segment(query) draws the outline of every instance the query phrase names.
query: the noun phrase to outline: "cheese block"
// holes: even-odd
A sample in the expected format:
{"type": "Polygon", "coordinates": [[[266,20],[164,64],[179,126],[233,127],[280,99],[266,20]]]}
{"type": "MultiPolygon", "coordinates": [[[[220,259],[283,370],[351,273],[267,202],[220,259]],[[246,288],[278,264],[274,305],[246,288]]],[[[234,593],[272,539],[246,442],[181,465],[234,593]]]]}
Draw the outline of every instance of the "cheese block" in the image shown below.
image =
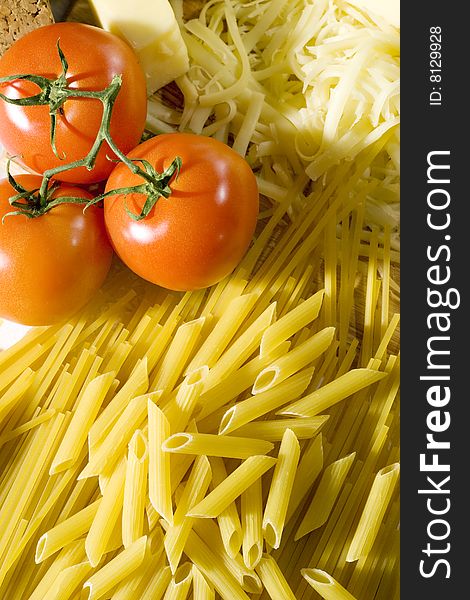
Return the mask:
{"type": "Polygon", "coordinates": [[[178,23],[172,8],[167,0],[89,0],[102,27],[127,41],[134,49],[144,70],[147,80],[147,89],[150,94],[182,75],[188,70],[189,63],[187,50],[181,35],[178,23]]]}
{"type": "Polygon", "coordinates": [[[371,13],[374,13],[382,17],[395,27],[400,28],[400,0],[348,0],[350,4],[354,5],[371,13]]]}

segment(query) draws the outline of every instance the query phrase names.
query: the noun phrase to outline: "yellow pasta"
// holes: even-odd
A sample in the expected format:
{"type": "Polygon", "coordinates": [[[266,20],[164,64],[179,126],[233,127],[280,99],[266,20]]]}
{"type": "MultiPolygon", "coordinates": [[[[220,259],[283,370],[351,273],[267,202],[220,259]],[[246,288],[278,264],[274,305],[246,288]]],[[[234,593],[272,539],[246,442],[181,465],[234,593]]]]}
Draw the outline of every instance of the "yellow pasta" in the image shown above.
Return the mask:
{"type": "Polygon", "coordinates": [[[273,557],[267,554],[264,554],[258,564],[256,570],[259,575],[264,586],[269,595],[272,600],[296,600],[295,596],[278,565],[273,557]]]}
{"type": "Polygon", "coordinates": [[[265,330],[261,340],[260,347],[261,356],[269,353],[283,342],[291,337],[318,317],[323,302],[324,290],[320,290],[291,310],[265,330]]]}
{"type": "Polygon", "coordinates": [[[279,548],[280,544],[286,517],[288,505],[293,485],[300,454],[300,448],[299,443],[295,435],[291,429],[286,429],[282,439],[268,495],[264,512],[262,525],[264,538],[269,546],[273,548],[279,548]]]}
{"type": "Polygon", "coordinates": [[[87,533],[94,519],[102,499],[98,499],[70,517],[66,519],[45,533],[39,538],[36,549],[35,559],[36,563],[40,563],[53,554],[67,545],[72,541],[77,539],[87,533]]]}
{"type": "Polygon", "coordinates": [[[125,548],[129,546],[143,535],[144,527],[145,506],[147,494],[148,464],[148,445],[147,440],[141,430],[136,430],[129,443],[126,470],[123,500],[122,521],[122,541],[125,548]]]}
{"type": "Polygon", "coordinates": [[[212,586],[208,582],[204,576],[198,568],[193,565],[192,579],[193,587],[193,600],[215,600],[215,592],[212,586]]]}
{"type": "MultiPolygon", "coordinates": [[[[238,512],[235,502],[230,502],[217,516],[217,520],[224,548],[230,558],[234,558],[239,552],[242,542],[242,529],[238,512]]],[[[224,461],[220,458],[212,456],[211,461],[213,477],[212,480],[212,489],[223,483],[227,478],[227,471],[224,461]]]]}
{"type": "Polygon", "coordinates": [[[199,503],[188,512],[189,516],[208,518],[215,518],[232,502],[244,491],[266,472],[273,467],[276,462],[275,458],[264,456],[252,456],[246,460],[199,503]]]}
{"type": "Polygon", "coordinates": [[[263,548],[263,532],[262,528],[263,514],[263,504],[261,479],[258,479],[241,494],[241,516],[243,536],[242,546],[243,550],[243,559],[246,566],[250,569],[254,569],[261,559],[263,548]]]}
{"type": "Polygon", "coordinates": [[[351,542],[346,560],[350,562],[358,559],[367,556],[370,551],[376,537],[384,515],[393,494],[399,475],[399,465],[395,463],[380,470],[375,477],[355,532],[351,542]]]}
{"type": "Polygon", "coordinates": [[[115,372],[112,371],[96,377],[86,387],[77,409],[73,414],[72,418],[66,433],[63,438],[50,469],[51,476],[68,468],[76,462],[83,446],[86,442],[88,432],[98,413],[103,401],[115,378],[115,372]]]}
{"type": "Polygon", "coordinates": [[[326,600],[355,600],[355,598],[329,574],[322,570],[307,568],[301,571],[303,576],[306,580],[320,595],[320,596],[326,600]]]}
{"type": "Polygon", "coordinates": [[[100,474],[111,468],[118,458],[125,450],[135,430],[140,427],[146,417],[148,396],[144,395],[132,399],[115,424],[113,428],[93,454],[84,470],[79,474],[79,479],[82,479],[100,474]]]}
{"type": "Polygon", "coordinates": [[[243,459],[248,458],[253,455],[258,455],[267,454],[273,449],[274,445],[268,441],[257,439],[251,439],[246,437],[224,436],[189,432],[187,433],[178,433],[174,434],[165,440],[162,445],[163,451],[173,453],[191,454],[243,459]]]}
{"type": "Polygon", "coordinates": [[[187,361],[191,355],[193,349],[197,342],[202,330],[205,320],[204,316],[188,322],[180,326],[177,331],[151,384],[152,389],[157,390],[171,390],[174,386],[185,369],[187,361]]]}
{"type": "Polygon", "coordinates": [[[208,372],[208,368],[204,366],[190,373],[183,381],[174,397],[168,400],[163,407],[163,411],[170,424],[171,432],[184,431],[197,406],[203,386],[204,380],[208,372]]]}
{"type": "Polygon", "coordinates": [[[87,557],[92,566],[96,566],[101,559],[111,539],[113,531],[121,516],[123,499],[126,468],[126,461],[124,458],[119,464],[113,473],[107,486],[104,493],[86,537],[85,546],[87,557]]]}
{"type": "Polygon", "coordinates": [[[92,567],[88,561],[86,561],[67,567],[60,572],[47,592],[48,599],[53,600],[66,600],[72,597],[77,592],[77,588],[81,588],[83,583],[86,579],[92,569],[92,567]]]}
{"type": "Polygon", "coordinates": [[[258,394],[268,390],[286,379],[291,375],[301,370],[321,355],[331,344],[335,331],[335,327],[328,327],[314,335],[277,360],[272,364],[261,371],[254,382],[252,390],[252,394],[258,394]]]}
{"type": "Polygon", "coordinates": [[[147,536],[142,536],[92,575],[83,585],[83,589],[86,596],[87,600],[95,600],[103,597],[119,583],[140,566],[144,558],[147,542],[147,536]]]}
{"type": "Polygon", "coordinates": [[[192,582],[192,565],[188,562],[180,566],[170,581],[164,596],[164,600],[185,600],[187,599],[192,582]]]}
{"type": "Polygon", "coordinates": [[[191,473],[179,500],[173,518],[173,524],[168,527],[164,539],[164,544],[168,560],[173,574],[175,574],[184,550],[185,545],[193,524],[193,519],[185,515],[193,505],[198,503],[204,496],[209,486],[212,477],[211,468],[207,457],[201,456],[195,460],[191,473]]]}
{"type": "Polygon", "coordinates": [[[324,411],[345,398],[383,379],[388,374],[371,369],[356,369],[349,371],[345,374],[306,396],[300,400],[290,405],[278,412],[278,414],[286,415],[305,416],[313,416],[324,411]]]}
{"type": "Polygon", "coordinates": [[[34,371],[28,366],[19,375],[5,393],[3,393],[0,399],[0,425],[10,411],[22,397],[31,385],[34,377],[34,371]]]}
{"type": "Polygon", "coordinates": [[[149,580],[140,597],[140,600],[160,600],[163,596],[171,580],[171,571],[169,566],[163,566],[156,569],[152,569],[153,573],[149,580]]]}
{"type": "Polygon", "coordinates": [[[148,399],[148,445],[149,459],[148,463],[149,477],[149,498],[155,510],[170,524],[173,522],[173,512],[171,494],[170,455],[162,451],[162,444],[170,434],[170,427],[168,421],[162,411],[157,407],[153,401],[148,399]]]}
{"type": "Polygon", "coordinates": [[[211,368],[215,365],[218,359],[224,351],[252,309],[257,299],[257,294],[252,293],[234,297],[230,302],[226,310],[221,317],[191,361],[187,368],[187,372],[191,372],[196,369],[206,365],[211,368]]]}
{"type": "Polygon", "coordinates": [[[328,466],[324,471],[314,496],[299,526],[295,535],[295,540],[299,539],[311,531],[323,525],[326,521],[341,489],[355,457],[355,453],[352,453],[347,456],[336,461],[328,466]]]}
{"type": "Polygon", "coordinates": [[[294,374],[288,379],[273,388],[239,402],[225,412],[220,422],[219,433],[224,435],[232,432],[236,430],[240,427],[274,410],[300,396],[307,388],[311,380],[313,372],[313,367],[309,367],[298,373],[294,374]]]}
{"type": "Polygon", "coordinates": [[[256,438],[272,442],[282,441],[281,440],[287,428],[291,429],[298,439],[309,439],[315,436],[321,429],[329,419],[329,415],[321,415],[314,417],[267,420],[252,421],[235,430],[236,436],[256,438]]]}

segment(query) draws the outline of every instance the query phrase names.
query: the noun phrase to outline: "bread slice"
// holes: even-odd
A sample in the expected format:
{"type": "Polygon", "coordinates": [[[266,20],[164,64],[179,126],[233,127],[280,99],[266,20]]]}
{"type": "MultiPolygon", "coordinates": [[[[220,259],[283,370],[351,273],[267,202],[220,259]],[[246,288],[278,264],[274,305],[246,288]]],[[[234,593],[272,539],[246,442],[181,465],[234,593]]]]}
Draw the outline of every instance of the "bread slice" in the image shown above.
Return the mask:
{"type": "Polygon", "coordinates": [[[54,19],[52,13],[48,0],[2,0],[0,3],[0,56],[19,38],[28,32],[40,26],[52,23],[54,19]]]}

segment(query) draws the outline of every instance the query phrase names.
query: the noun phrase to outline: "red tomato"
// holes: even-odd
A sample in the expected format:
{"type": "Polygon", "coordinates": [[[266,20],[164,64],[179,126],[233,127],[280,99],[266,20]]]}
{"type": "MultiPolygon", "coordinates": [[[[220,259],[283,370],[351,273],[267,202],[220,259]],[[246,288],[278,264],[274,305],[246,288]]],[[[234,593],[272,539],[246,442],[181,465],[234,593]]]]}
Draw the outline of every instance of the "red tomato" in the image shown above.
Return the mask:
{"type": "MultiPolygon", "coordinates": [[[[163,172],[177,155],[183,160],[179,176],[170,183],[172,192],[169,198],[160,198],[146,218],[136,222],[125,212],[126,205],[131,212],[139,214],[146,199],[143,194],[113,195],[105,199],[105,224],[115,251],[129,268],[145,279],[166,288],[182,291],[203,288],[218,282],[233,270],[246,252],[254,233],[259,207],[258,190],[256,180],[247,162],[228,146],[214,139],[191,134],[176,133],[159,135],[141,144],[130,153],[129,157],[148,160],[158,172],[163,172]]],[[[126,165],[121,162],[107,180],[106,191],[141,184],[143,180],[140,176],[132,174],[126,165]]]]}
{"type": "MultiPolygon", "coordinates": [[[[66,319],[87,303],[103,283],[110,268],[113,253],[106,234],[102,209],[92,206],[83,214],[83,204],[61,204],[40,217],[30,219],[24,215],[7,216],[1,224],[2,216],[14,210],[7,199],[17,193],[5,178],[0,183],[0,317],[27,325],[46,325],[66,319]]],[[[67,196],[83,197],[85,202],[91,197],[85,190],[63,184],[52,197],[67,196]]],[[[26,189],[39,188],[41,177],[33,175],[20,175],[15,178],[26,189]]]]}
{"type": "MultiPolygon", "coordinates": [[[[70,86],[80,90],[99,91],[107,87],[115,74],[122,74],[123,80],[113,111],[111,122],[111,137],[125,154],[139,143],[145,125],[146,111],[146,88],[145,77],[133,51],[127,44],[112,34],[98,28],[78,23],[66,22],[42,27],[27,34],[12,45],[0,59],[0,77],[19,74],[34,74],[56,79],[61,74],[62,69],[56,45],[58,40],[69,65],[67,77],[70,86]]],[[[96,138],[102,115],[103,106],[100,100],[82,98],[78,99],[68,99],[62,107],[64,113],[57,118],[56,146],[59,156],[65,155],[64,160],[58,159],[53,152],[50,141],[50,118],[48,105],[27,107],[16,106],[0,100],[0,142],[11,155],[21,156],[24,164],[38,173],[85,157],[96,138]]],[[[83,167],[62,173],[55,178],[69,182],[88,183],[104,180],[115,166],[106,156],[114,156],[106,143],[100,150],[94,169],[89,171],[83,167]]],[[[39,87],[31,82],[18,80],[8,84],[0,84],[0,92],[11,98],[21,98],[38,94],[39,87]]]]}

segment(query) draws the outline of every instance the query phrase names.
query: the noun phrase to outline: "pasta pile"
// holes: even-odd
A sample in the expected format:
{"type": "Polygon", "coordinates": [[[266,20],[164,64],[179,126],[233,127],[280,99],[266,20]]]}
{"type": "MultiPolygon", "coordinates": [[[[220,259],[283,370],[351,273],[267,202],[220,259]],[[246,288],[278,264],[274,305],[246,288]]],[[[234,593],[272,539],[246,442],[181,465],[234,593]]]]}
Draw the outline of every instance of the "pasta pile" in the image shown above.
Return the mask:
{"type": "Polygon", "coordinates": [[[211,289],[185,293],[170,292],[144,282],[117,262],[97,298],[68,323],[31,329],[20,341],[0,354],[0,598],[11,600],[111,600],[258,599],[394,600],[399,598],[399,290],[397,113],[396,82],[396,30],[343,2],[322,0],[234,2],[214,0],[206,4],[197,19],[183,19],[182,7],[176,3],[192,63],[189,74],[177,81],[184,103],[170,108],[164,94],[151,99],[148,126],[153,131],[190,130],[220,138],[248,157],[257,177],[264,202],[254,242],[237,270],[211,289]],[[306,31],[314,13],[317,30],[306,31]]]}

